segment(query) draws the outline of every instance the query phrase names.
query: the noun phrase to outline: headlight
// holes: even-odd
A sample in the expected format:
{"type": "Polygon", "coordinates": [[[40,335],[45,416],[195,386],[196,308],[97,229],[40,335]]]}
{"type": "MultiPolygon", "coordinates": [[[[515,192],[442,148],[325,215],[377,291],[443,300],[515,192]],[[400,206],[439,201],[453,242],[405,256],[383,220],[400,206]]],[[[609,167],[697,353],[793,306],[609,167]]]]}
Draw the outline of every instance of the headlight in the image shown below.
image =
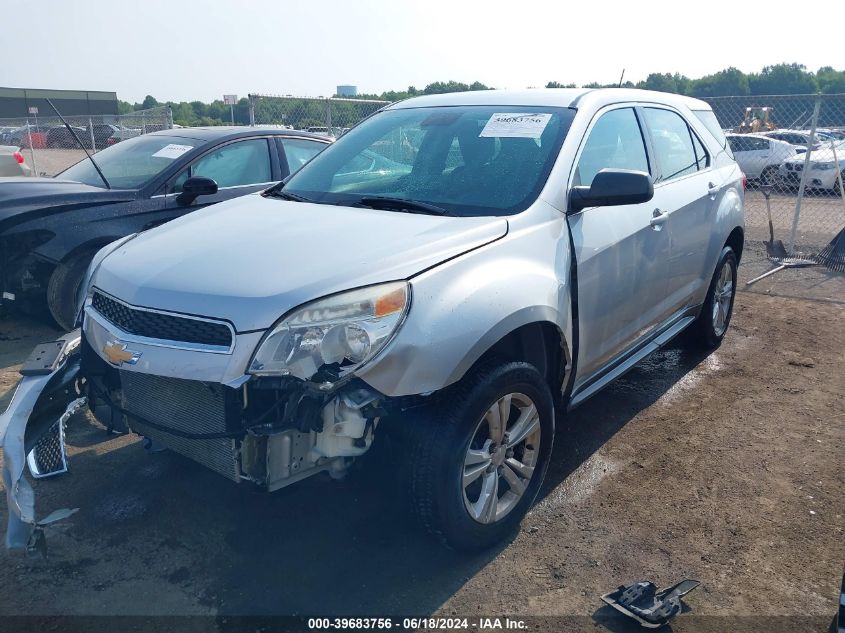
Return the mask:
{"type": "Polygon", "coordinates": [[[257,349],[249,368],[249,373],[265,376],[291,375],[306,380],[312,378],[322,366],[330,366],[337,377],[341,378],[355,371],[374,357],[384,348],[401,325],[410,303],[410,287],[407,282],[401,281],[372,286],[341,293],[307,304],[295,310],[279,322],[264,339],[257,349]]]}
{"type": "Polygon", "coordinates": [[[834,163],[830,162],[817,162],[813,164],[813,168],[817,170],[831,170],[835,167],[834,163]]]}

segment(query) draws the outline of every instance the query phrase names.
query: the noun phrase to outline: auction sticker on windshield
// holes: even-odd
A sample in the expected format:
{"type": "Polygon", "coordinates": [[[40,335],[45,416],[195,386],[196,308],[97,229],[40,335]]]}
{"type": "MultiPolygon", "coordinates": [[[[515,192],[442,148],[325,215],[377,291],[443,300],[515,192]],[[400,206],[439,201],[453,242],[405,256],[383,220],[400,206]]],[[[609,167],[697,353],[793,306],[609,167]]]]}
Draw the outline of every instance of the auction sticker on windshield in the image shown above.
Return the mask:
{"type": "Polygon", "coordinates": [[[518,138],[540,138],[552,115],[548,113],[494,113],[490,118],[478,136],[483,137],[518,138]]]}
{"type": "Polygon", "coordinates": [[[169,144],[151,155],[154,157],[158,157],[171,159],[175,159],[194,148],[190,145],[173,144],[169,144]]]}

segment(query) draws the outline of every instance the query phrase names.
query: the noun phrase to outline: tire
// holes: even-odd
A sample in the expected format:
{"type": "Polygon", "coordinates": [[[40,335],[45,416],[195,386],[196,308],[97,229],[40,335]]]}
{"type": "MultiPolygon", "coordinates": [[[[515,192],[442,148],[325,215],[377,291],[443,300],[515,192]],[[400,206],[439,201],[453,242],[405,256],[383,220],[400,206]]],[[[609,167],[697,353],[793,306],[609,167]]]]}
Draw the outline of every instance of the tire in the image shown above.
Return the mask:
{"type": "Polygon", "coordinates": [[[535,499],[546,473],[554,436],[554,409],[551,391],[543,377],[532,365],[522,362],[488,364],[475,370],[456,385],[439,394],[438,403],[418,410],[401,424],[409,430],[408,463],[411,508],[426,529],[450,547],[462,550],[482,550],[500,542],[516,529],[535,499]],[[507,427],[512,432],[493,438],[496,414],[506,406],[509,401],[507,427]],[[511,435],[521,422],[521,430],[532,429],[523,439],[511,435]],[[533,403],[536,415],[530,410],[533,403]]]}
{"type": "Polygon", "coordinates": [[[83,278],[96,251],[89,251],[75,256],[58,265],[50,277],[47,288],[47,305],[53,319],[63,331],[69,331],[75,326],[75,313],[78,290],[83,278]]]}
{"type": "Polygon", "coordinates": [[[703,305],[700,314],[689,328],[689,335],[687,339],[690,346],[699,349],[715,349],[720,345],[729,326],[737,287],[737,259],[732,247],[726,246],[722,250],[716,267],[703,305]],[[722,301],[717,304],[717,295],[722,297],[722,301]],[[725,286],[729,283],[730,287],[725,286]]]}
{"type": "Polygon", "coordinates": [[[775,187],[780,183],[778,167],[774,166],[768,166],[762,172],[759,181],[760,185],[767,185],[775,187]]]}

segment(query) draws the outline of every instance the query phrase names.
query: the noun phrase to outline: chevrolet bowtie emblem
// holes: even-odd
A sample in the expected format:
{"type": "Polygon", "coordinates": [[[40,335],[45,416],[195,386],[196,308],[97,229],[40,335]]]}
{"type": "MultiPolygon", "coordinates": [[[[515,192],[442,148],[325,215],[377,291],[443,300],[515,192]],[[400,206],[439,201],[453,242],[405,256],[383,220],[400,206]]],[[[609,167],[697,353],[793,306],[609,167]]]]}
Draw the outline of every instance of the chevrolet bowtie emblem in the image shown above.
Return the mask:
{"type": "Polygon", "coordinates": [[[103,348],[103,353],[107,359],[112,365],[119,366],[125,363],[133,366],[141,356],[141,352],[134,352],[127,349],[127,345],[116,341],[109,341],[103,348]]]}

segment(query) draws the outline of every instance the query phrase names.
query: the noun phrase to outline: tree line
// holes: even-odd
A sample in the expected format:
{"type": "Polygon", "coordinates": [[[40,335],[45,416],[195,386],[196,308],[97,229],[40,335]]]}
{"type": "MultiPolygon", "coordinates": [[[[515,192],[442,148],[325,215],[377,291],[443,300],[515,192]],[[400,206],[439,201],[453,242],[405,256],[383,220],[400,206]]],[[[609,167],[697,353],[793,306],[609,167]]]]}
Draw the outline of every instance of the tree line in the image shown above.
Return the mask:
{"type": "MultiPolygon", "coordinates": [[[[782,63],[765,67],[758,73],[745,73],[733,67],[696,79],[692,79],[679,73],[652,73],[640,82],[623,81],[622,87],[656,90],[699,97],[807,94],[845,94],[845,72],[826,65],[815,72],[810,71],[803,65],[792,63],[782,63]]],[[[141,103],[119,102],[120,112],[125,113],[161,106],[170,106],[174,122],[181,125],[223,125],[231,122],[230,107],[218,99],[208,104],[200,101],[182,102],[159,102],[149,94],[141,103]]],[[[325,104],[315,100],[283,100],[261,99],[256,102],[256,120],[260,123],[284,123],[299,128],[315,125],[326,125],[327,117],[325,104]]],[[[410,85],[406,90],[392,90],[376,94],[360,94],[355,98],[394,101],[422,95],[478,90],[487,90],[492,88],[478,81],[469,84],[455,81],[436,81],[420,89],[410,85]]],[[[370,113],[372,109],[352,103],[333,103],[331,116],[333,125],[348,126],[370,113]]],[[[249,124],[249,100],[242,97],[234,108],[234,122],[239,125],[249,124]]],[[[545,88],[577,88],[577,84],[549,81],[545,88]]],[[[580,87],[585,88],[616,87],[620,83],[604,84],[593,82],[580,87]]]]}

